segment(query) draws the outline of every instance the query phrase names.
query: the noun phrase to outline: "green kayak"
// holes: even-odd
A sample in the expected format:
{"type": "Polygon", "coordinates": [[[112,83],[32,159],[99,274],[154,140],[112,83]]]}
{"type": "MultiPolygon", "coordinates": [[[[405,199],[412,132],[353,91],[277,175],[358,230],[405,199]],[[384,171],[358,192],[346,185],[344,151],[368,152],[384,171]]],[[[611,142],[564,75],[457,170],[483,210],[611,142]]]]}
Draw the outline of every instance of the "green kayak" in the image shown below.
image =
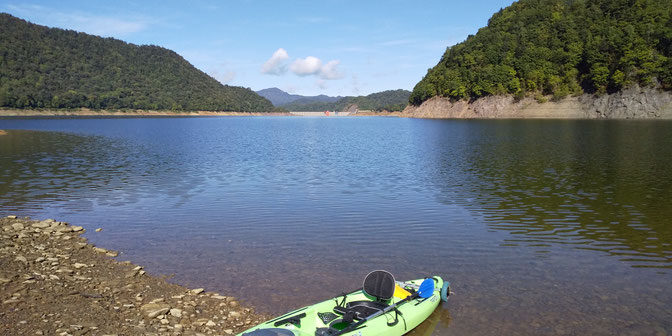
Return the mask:
{"type": "Polygon", "coordinates": [[[392,275],[385,271],[375,271],[367,275],[362,289],[309,306],[301,308],[268,321],[242,332],[239,336],[333,336],[344,335],[351,336],[402,335],[412,330],[429,317],[442,300],[446,302],[450,292],[449,283],[438,276],[402,282],[395,281],[392,275]]]}

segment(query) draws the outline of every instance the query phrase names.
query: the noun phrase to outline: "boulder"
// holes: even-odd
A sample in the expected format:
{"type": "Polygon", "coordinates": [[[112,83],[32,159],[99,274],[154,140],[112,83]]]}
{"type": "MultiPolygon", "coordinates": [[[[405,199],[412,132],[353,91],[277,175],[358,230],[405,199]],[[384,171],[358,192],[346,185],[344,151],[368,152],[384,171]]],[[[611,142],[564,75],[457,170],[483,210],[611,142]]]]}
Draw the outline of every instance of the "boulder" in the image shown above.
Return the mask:
{"type": "Polygon", "coordinates": [[[145,316],[149,318],[154,318],[160,315],[166,314],[166,313],[170,311],[171,306],[169,304],[163,303],[149,303],[141,306],[140,309],[145,316]]]}

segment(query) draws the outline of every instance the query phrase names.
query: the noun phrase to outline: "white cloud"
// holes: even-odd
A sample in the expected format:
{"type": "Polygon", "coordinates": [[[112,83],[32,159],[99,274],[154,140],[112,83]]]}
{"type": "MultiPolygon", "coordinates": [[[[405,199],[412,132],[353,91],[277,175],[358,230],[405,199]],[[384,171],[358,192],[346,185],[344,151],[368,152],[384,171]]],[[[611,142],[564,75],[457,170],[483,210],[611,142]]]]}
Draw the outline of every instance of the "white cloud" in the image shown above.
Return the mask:
{"type": "Polygon", "coordinates": [[[291,64],[290,69],[292,72],[299,76],[306,76],[318,74],[321,70],[322,66],[322,61],[314,56],[309,56],[304,59],[298,58],[291,64]]]}
{"type": "Polygon", "coordinates": [[[333,60],[322,66],[322,67],[319,74],[320,78],[329,80],[340,79],[344,77],[344,76],[337,68],[341,61],[337,60],[333,60]]]}
{"type": "Polygon", "coordinates": [[[316,84],[319,88],[323,90],[327,88],[327,87],[326,83],[327,84],[326,80],[321,79],[317,81],[316,84]]]}
{"type": "Polygon", "coordinates": [[[280,48],[274,52],[270,59],[265,62],[262,66],[261,72],[265,74],[280,75],[286,73],[287,67],[285,62],[289,57],[289,56],[286,50],[282,48],[280,48]]]}
{"type": "Polygon", "coordinates": [[[295,74],[302,77],[306,76],[315,75],[324,80],[334,80],[343,78],[344,76],[338,69],[340,62],[339,60],[333,60],[323,65],[323,62],[318,58],[311,56],[309,56],[303,59],[301,58],[295,60],[290,66],[290,70],[295,74]]]}
{"type": "Polygon", "coordinates": [[[323,80],[330,80],[340,79],[345,76],[338,68],[340,64],[340,60],[332,60],[324,64],[319,58],[312,56],[308,56],[304,58],[297,58],[287,66],[287,62],[289,55],[285,49],[279,48],[262,66],[261,72],[266,74],[279,75],[283,75],[288,69],[296,75],[301,77],[312,76],[316,76],[323,80]]]}

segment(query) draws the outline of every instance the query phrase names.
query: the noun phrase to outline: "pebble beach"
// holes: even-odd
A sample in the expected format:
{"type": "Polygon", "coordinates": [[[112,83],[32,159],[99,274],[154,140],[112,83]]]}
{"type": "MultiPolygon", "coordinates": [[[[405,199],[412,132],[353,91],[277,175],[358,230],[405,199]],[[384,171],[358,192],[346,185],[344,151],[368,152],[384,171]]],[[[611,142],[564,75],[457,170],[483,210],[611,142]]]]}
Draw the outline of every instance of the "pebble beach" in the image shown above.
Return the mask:
{"type": "Polygon", "coordinates": [[[192,289],[168,282],[165,277],[150,275],[140,266],[127,261],[118,261],[118,252],[94,246],[81,236],[86,230],[82,227],[51,219],[35,220],[11,215],[0,220],[0,334],[5,335],[228,335],[238,333],[269,318],[255,313],[252,308],[242,306],[236,298],[206,291],[202,288],[192,289]]]}

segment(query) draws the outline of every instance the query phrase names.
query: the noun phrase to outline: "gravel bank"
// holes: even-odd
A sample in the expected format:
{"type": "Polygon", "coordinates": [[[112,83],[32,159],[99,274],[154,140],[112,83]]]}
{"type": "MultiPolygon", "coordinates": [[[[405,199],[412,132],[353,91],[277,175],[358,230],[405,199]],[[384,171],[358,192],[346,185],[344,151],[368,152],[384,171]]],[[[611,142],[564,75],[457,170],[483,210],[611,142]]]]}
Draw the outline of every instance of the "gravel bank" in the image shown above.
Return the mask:
{"type": "Polygon", "coordinates": [[[237,299],[198,289],[190,289],[166,282],[163,278],[148,275],[141,266],[115,260],[116,252],[93,246],[81,235],[85,230],[81,227],[49,219],[41,221],[9,216],[0,220],[0,334],[6,335],[224,335],[237,333],[261,322],[269,317],[255,314],[252,308],[241,307],[237,299]]]}

